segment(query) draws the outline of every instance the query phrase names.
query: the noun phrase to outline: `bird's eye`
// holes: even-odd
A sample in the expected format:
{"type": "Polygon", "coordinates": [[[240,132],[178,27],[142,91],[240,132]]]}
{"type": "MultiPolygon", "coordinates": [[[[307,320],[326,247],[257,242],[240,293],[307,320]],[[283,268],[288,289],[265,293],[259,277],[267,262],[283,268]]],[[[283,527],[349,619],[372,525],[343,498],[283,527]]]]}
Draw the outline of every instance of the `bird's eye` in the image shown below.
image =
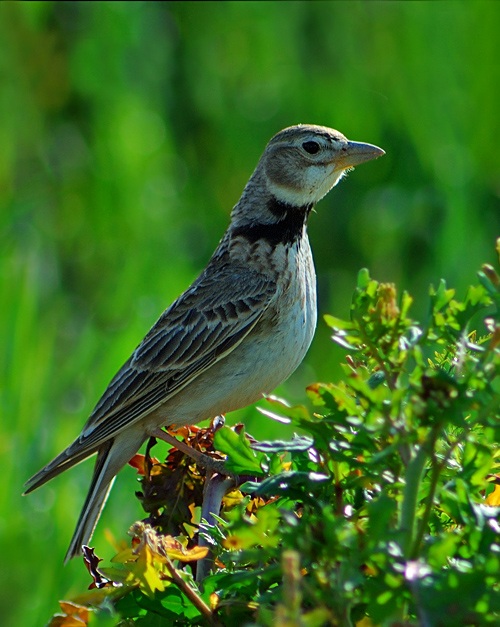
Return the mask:
{"type": "Polygon", "coordinates": [[[320,146],[317,142],[313,141],[307,141],[302,144],[303,149],[308,153],[311,154],[316,154],[320,150],[320,146]]]}

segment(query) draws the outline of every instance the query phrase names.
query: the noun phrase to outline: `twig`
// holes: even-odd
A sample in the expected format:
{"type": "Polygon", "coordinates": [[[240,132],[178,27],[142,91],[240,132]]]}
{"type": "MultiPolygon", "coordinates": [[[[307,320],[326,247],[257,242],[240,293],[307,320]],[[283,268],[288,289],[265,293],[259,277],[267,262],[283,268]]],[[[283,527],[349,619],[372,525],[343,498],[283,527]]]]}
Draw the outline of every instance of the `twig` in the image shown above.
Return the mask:
{"type": "Polygon", "coordinates": [[[191,602],[213,627],[223,627],[223,626],[214,614],[210,607],[204,602],[195,589],[194,589],[185,581],[182,578],[176,569],[168,556],[165,556],[165,564],[172,580],[191,602]]]}
{"type": "MultiPolygon", "coordinates": [[[[235,477],[222,475],[218,473],[210,474],[208,470],[204,490],[201,516],[201,520],[206,520],[209,525],[215,524],[214,514],[219,514],[221,507],[222,499],[230,488],[236,486],[236,481],[235,477]]],[[[214,561],[210,553],[197,563],[196,576],[196,583],[202,582],[209,573],[213,562],[214,561]]],[[[199,543],[199,547],[209,546],[208,540],[200,534],[199,543]]]]}

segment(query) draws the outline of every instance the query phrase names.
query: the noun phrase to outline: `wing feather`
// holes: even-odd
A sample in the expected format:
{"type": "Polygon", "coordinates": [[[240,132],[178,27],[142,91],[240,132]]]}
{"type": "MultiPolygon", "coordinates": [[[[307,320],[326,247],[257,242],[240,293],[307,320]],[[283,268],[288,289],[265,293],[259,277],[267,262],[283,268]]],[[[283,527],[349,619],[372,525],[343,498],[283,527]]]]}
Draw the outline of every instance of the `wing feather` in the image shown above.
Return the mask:
{"type": "Polygon", "coordinates": [[[266,276],[244,268],[224,267],[217,270],[210,265],[196,282],[165,311],[128,360],[113,379],[89,418],[79,439],[74,443],[75,453],[81,454],[83,450],[94,449],[109,438],[155,409],[188,384],[205,370],[231,352],[253,328],[269,305],[276,291],[275,283],[266,276]]]}

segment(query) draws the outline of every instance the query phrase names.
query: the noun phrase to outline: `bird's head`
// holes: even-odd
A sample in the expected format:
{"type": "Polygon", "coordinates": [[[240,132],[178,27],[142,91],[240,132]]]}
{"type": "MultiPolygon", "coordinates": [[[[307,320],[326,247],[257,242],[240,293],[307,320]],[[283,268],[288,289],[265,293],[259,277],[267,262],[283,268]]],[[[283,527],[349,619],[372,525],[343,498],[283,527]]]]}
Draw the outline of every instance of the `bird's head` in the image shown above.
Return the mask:
{"type": "Polygon", "coordinates": [[[350,141],[341,133],[333,129],[321,126],[301,124],[284,129],[274,136],[268,144],[259,164],[265,174],[269,191],[279,200],[290,205],[301,206],[317,203],[342,177],[346,171],[362,163],[379,157],[385,154],[383,150],[372,144],[350,141]]]}

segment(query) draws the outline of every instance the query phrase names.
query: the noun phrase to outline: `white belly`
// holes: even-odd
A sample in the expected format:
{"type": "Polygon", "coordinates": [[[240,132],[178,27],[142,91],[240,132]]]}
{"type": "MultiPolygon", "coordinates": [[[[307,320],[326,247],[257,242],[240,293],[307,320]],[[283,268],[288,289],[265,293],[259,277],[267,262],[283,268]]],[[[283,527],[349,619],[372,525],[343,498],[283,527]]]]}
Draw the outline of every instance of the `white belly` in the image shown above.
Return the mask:
{"type": "Polygon", "coordinates": [[[316,279],[309,246],[307,240],[300,250],[290,251],[294,256],[285,280],[265,316],[232,352],[198,377],[151,415],[149,422],[165,424],[190,424],[244,407],[262,398],[289,377],[302,361],[311,343],[315,331],[317,318],[316,295],[316,279]]]}

